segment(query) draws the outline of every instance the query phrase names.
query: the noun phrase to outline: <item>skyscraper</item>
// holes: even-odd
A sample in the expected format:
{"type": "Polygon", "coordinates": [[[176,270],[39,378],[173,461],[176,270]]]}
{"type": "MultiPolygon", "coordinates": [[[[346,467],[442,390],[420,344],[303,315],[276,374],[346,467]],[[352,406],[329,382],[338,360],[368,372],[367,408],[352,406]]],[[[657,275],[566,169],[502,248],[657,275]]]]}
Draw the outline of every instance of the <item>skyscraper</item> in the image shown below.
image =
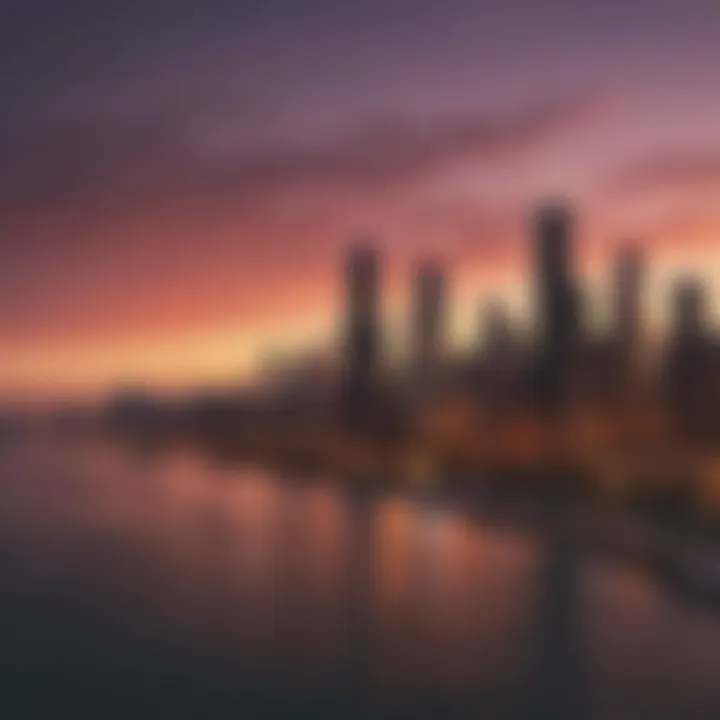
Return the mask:
{"type": "Polygon", "coordinates": [[[578,299],[571,272],[571,216],[566,207],[559,205],[549,205],[542,208],[537,216],[535,230],[537,247],[537,292],[539,336],[538,370],[538,399],[545,410],[555,410],[566,398],[573,368],[573,359],[578,333],[578,299]]]}
{"type": "Polygon", "coordinates": [[[494,299],[482,307],[480,315],[480,333],[484,340],[480,362],[480,388],[485,410],[496,413],[507,408],[517,395],[520,378],[520,354],[510,319],[505,307],[494,299]]]}
{"type": "Polygon", "coordinates": [[[703,339],[706,322],[706,310],[707,306],[704,288],[700,281],[692,278],[680,279],[675,285],[673,297],[674,303],[673,313],[674,319],[674,334],[677,339],[688,342],[703,339]]]}
{"type": "Polygon", "coordinates": [[[704,288],[698,280],[690,278],[677,281],[673,293],[673,325],[666,369],[666,385],[671,406],[682,430],[690,436],[696,437],[703,432],[714,401],[710,388],[711,380],[711,345],[706,334],[706,300],[704,288]]]}
{"type": "Polygon", "coordinates": [[[637,387],[638,378],[638,357],[642,317],[641,311],[642,284],[644,275],[643,258],[639,250],[627,244],[616,255],[614,273],[614,330],[612,374],[614,375],[613,386],[618,393],[618,398],[628,399],[637,387]]]}
{"type": "Polygon", "coordinates": [[[379,283],[380,266],[377,250],[364,243],[352,247],[348,255],[346,268],[347,300],[342,396],[343,414],[350,425],[361,425],[367,421],[372,404],[373,391],[376,379],[379,349],[379,283]]]}
{"type": "Polygon", "coordinates": [[[446,281],[441,267],[437,262],[425,261],[418,269],[414,285],[413,316],[414,365],[416,380],[421,383],[432,383],[436,379],[442,355],[444,335],[444,322],[446,281]]]}
{"type": "Polygon", "coordinates": [[[615,330],[618,341],[625,348],[634,349],[638,343],[641,319],[641,288],[644,272],[642,255],[638,250],[630,246],[626,246],[618,252],[615,261],[615,330]]]}

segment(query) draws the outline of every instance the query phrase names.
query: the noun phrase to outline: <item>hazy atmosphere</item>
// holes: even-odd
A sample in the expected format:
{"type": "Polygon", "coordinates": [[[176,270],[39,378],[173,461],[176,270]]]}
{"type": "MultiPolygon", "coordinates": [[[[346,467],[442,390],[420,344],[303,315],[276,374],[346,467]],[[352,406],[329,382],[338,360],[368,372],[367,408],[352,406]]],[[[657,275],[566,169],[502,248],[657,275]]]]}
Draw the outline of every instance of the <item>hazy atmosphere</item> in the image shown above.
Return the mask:
{"type": "Polygon", "coordinates": [[[715,1],[613,0],[592,5],[562,0],[349,2],[344,0],[217,2],[63,2],[31,0],[6,7],[0,34],[0,88],[6,103],[0,126],[0,344],[0,394],[9,399],[95,394],[123,381],[173,387],[250,378],[269,347],[292,350],[326,342],[337,325],[338,269],[348,240],[369,233],[387,253],[390,306],[401,306],[408,257],[427,252],[438,253],[453,271],[453,335],[459,343],[471,333],[477,302],[492,291],[507,295],[525,318],[523,237],[538,197],[567,196],[581,213],[583,271],[592,276],[598,257],[628,236],[653,249],[651,303],[659,315],[667,268],[690,267],[720,281],[712,240],[720,231],[720,96],[715,92],[720,8],[715,1]]]}

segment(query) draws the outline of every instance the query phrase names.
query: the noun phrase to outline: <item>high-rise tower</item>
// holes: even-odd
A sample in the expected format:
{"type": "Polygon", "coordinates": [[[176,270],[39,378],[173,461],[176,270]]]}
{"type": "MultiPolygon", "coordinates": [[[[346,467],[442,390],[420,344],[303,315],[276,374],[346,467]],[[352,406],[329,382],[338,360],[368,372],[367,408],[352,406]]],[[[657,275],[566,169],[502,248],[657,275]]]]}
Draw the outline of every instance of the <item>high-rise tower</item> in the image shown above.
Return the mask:
{"type": "Polygon", "coordinates": [[[638,345],[641,321],[641,295],[644,272],[642,255],[638,250],[628,245],[619,251],[615,259],[615,277],[614,281],[615,303],[614,308],[615,316],[614,320],[616,337],[623,349],[633,353],[638,345]]]}
{"type": "Polygon", "coordinates": [[[363,424],[369,417],[378,367],[379,341],[379,306],[380,264],[377,250],[366,244],[358,244],[351,249],[348,255],[346,269],[347,297],[347,309],[345,337],[342,397],[344,418],[351,424],[363,424]]]}
{"type": "Polygon", "coordinates": [[[413,317],[414,365],[416,380],[421,383],[432,382],[436,378],[443,352],[446,280],[441,267],[437,262],[427,261],[419,267],[414,284],[413,317]]]}
{"type": "Polygon", "coordinates": [[[639,388],[639,358],[642,315],[641,306],[644,271],[643,258],[639,250],[627,245],[616,254],[614,266],[614,289],[613,366],[611,370],[614,377],[613,387],[618,393],[618,399],[629,400],[639,388]]]}
{"type": "Polygon", "coordinates": [[[573,369],[573,360],[578,334],[578,300],[571,272],[571,215],[565,207],[558,205],[549,205],[541,209],[536,219],[535,231],[536,235],[537,261],[536,274],[539,330],[538,385],[538,398],[545,410],[556,410],[566,398],[573,369]]]}
{"type": "Polygon", "coordinates": [[[691,278],[679,280],[674,289],[674,333],[676,338],[683,341],[698,341],[703,339],[706,323],[706,312],[707,306],[704,287],[699,281],[691,278]]]}
{"type": "Polygon", "coordinates": [[[704,286],[697,280],[691,278],[678,281],[673,292],[673,327],[671,331],[671,340],[666,361],[666,385],[672,409],[681,428],[690,436],[696,436],[703,432],[714,403],[711,385],[712,368],[711,345],[706,333],[706,299],[704,286]]]}

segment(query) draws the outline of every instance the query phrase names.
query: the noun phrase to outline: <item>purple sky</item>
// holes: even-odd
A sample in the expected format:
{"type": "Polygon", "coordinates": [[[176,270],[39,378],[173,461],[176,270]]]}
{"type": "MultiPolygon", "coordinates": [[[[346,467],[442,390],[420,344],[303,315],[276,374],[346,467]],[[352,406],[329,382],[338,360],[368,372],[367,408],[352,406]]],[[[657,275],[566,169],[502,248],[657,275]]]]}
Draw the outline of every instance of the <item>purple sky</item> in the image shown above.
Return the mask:
{"type": "Polygon", "coordinates": [[[527,217],[540,198],[560,193],[574,200],[582,219],[583,255],[601,255],[623,235],[636,236],[651,247],[711,251],[720,228],[720,92],[720,5],[716,1],[608,0],[602,3],[526,0],[485,3],[476,0],[187,2],[152,0],[123,2],[32,0],[5,9],[0,34],[0,90],[4,99],[0,128],[0,338],[6,361],[0,368],[0,395],[103,387],[123,379],[186,382],[241,373],[269,342],[331,327],[337,315],[337,272],[344,246],[355,232],[375,232],[388,257],[390,287],[403,294],[411,260],[425,253],[442,254],[469,300],[481,300],[483,267],[506,263],[522,275],[527,217]]]}

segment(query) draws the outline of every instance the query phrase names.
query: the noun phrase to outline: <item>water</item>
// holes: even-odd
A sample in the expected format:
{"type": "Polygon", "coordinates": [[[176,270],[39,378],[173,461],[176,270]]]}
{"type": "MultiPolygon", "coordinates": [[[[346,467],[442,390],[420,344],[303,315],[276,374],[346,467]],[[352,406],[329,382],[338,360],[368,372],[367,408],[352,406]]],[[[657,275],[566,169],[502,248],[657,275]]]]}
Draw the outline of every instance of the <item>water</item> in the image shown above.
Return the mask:
{"type": "Polygon", "coordinates": [[[148,457],[108,445],[60,442],[30,437],[3,446],[0,497],[0,708],[3,717],[205,717],[415,717],[679,719],[720,717],[720,616],[681,599],[648,571],[576,552],[568,540],[483,521],[461,503],[403,493],[368,493],[321,478],[300,484],[272,473],[214,464],[186,451],[148,457]]]}

